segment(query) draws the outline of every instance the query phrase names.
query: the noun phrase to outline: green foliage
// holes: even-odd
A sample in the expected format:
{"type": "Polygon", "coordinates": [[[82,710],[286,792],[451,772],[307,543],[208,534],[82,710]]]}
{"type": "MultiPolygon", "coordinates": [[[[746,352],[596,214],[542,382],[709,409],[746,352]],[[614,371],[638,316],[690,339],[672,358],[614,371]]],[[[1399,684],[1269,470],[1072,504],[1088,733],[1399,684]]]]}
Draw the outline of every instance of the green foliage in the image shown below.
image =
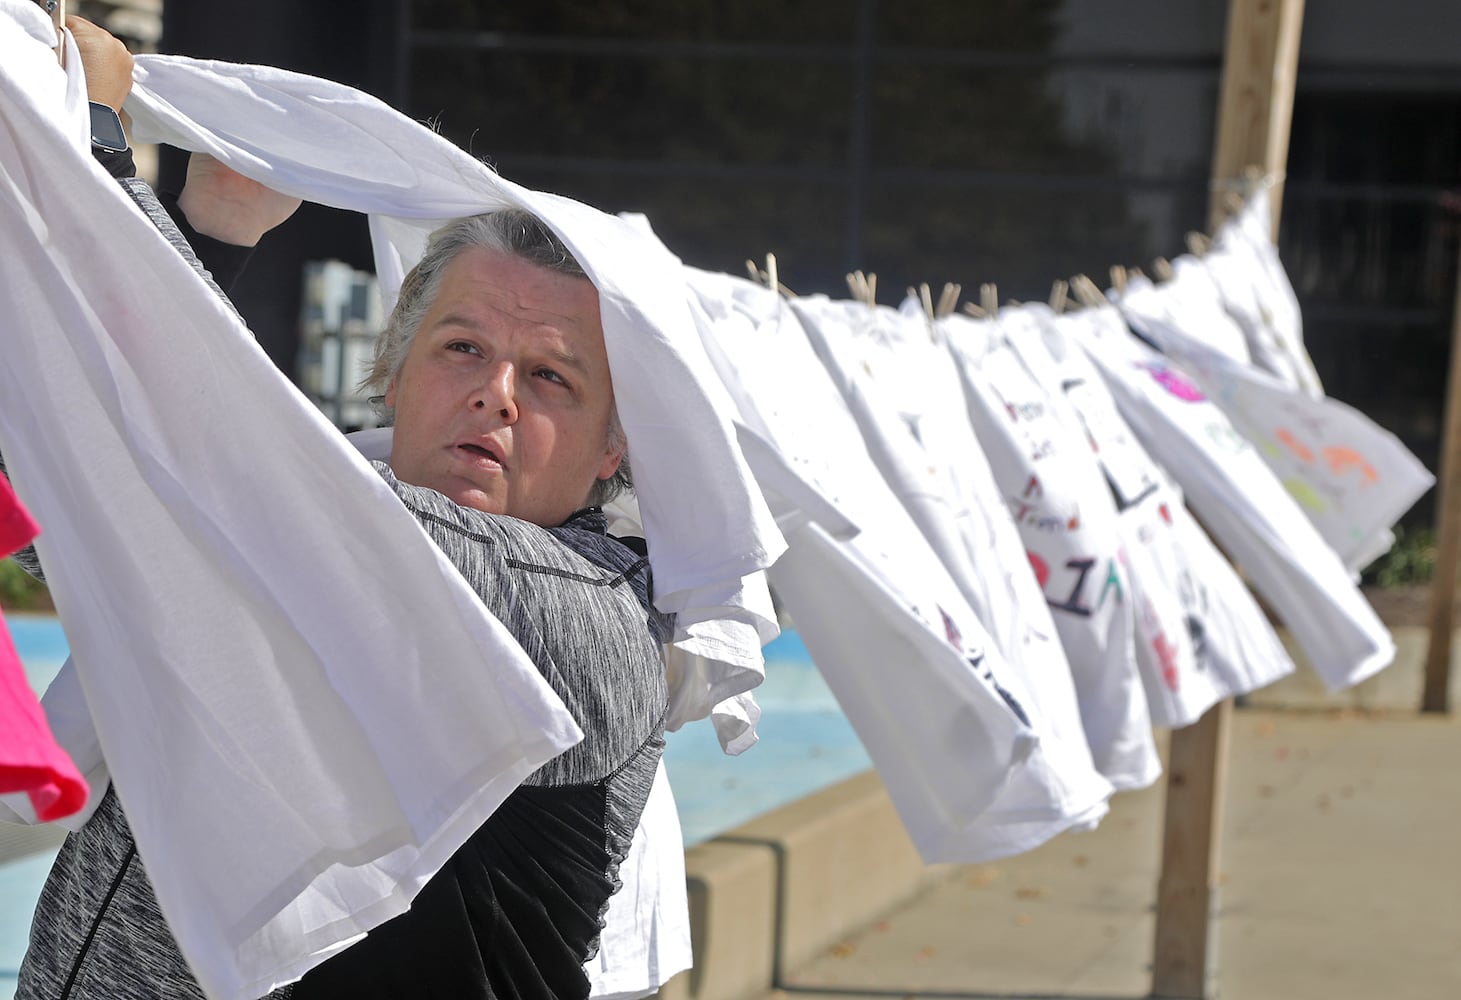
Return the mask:
{"type": "Polygon", "coordinates": [[[0,560],[0,606],[8,610],[32,610],[49,607],[49,596],[45,586],[32,578],[11,559],[0,560]]]}
{"type": "Polygon", "coordinates": [[[1397,539],[1389,551],[1364,570],[1363,582],[1381,587],[1394,587],[1428,583],[1432,577],[1436,556],[1436,539],[1434,529],[1427,527],[1407,527],[1402,524],[1393,529],[1397,539]]]}

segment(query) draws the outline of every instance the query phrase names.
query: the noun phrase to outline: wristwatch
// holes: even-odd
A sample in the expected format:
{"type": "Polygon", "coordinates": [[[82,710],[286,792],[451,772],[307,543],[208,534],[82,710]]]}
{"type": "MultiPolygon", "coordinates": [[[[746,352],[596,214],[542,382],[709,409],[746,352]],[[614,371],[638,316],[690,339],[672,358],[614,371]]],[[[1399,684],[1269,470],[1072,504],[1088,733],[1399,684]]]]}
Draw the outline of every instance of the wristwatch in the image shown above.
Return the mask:
{"type": "Polygon", "coordinates": [[[97,102],[89,102],[91,141],[93,146],[109,152],[124,152],[130,147],[118,113],[108,105],[97,102]]]}

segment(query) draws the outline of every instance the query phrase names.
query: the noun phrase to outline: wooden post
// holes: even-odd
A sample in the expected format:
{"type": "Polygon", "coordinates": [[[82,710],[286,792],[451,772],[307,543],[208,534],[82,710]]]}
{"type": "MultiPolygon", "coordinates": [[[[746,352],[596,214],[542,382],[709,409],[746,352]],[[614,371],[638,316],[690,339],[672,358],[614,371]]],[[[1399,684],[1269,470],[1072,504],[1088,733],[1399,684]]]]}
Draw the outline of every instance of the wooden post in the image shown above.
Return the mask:
{"type": "Polygon", "coordinates": [[[1453,615],[1458,563],[1461,559],[1461,267],[1458,267],[1452,338],[1437,496],[1437,555],[1432,580],[1428,648],[1421,711],[1448,713],[1451,651],[1454,625],[1453,615]]]}
{"type": "Polygon", "coordinates": [[[1212,707],[1194,724],[1171,734],[1168,763],[1162,869],[1157,888],[1156,929],[1153,951],[1152,996],[1201,1000],[1215,994],[1216,936],[1211,916],[1216,907],[1215,875],[1217,871],[1231,709],[1231,701],[1223,701],[1212,707]]]}
{"type": "Polygon", "coordinates": [[[1272,236],[1277,237],[1287,157],[1299,45],[1304,6],[1303,0],[1231,0],[1212,171],[1214,190],[1210,205],[1210,231],[1215,231],[1228,214],[1224,197],[1249,167],[1256,167],[1275,182],[1270,194],[1273,213],[1272,236]]]}
{"type": "MultiPolygon", "coordinates": [[[[1216,937],[1212,915],[1216,907],[1216,890],[1231,704],[1225,701],[1213,707],[1193,726],[1173,731],[1170,742],[1162,868],[1158,883],[1151,994],[1155,997],[1207,1000],[1215,995],[1216,937]]],[[[1231,0],[1212,175],[1211,224],[1215,230],[1226,213],[1225,196],[1248,167],[1255,167],[1276,181],[1271,192],[1276,237],[1289,135],[1304,0],[1231,0]]]]}

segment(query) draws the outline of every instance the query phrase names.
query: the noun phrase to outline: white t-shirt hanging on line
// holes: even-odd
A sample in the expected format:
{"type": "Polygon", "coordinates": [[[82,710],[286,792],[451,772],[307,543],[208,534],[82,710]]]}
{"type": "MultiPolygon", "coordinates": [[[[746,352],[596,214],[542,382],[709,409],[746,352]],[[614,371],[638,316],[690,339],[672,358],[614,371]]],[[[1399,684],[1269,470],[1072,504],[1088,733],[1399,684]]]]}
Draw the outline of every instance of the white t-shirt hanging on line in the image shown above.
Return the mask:
{"type": "Polygon", "coordinates": [[[1119,411],[1099,373],[1069,333],[1082,322],[1079,315],[1057,316],[1044,305],[1028,304],[1019,310],[1036,321],[1039,335],[1011,337],[1010,342],[1055,401],[1064,400],[1090,442],[1115,500],[1135,598],[1139,663],[1154,724],[1177,728],[1191,724],[1216,702],[1255,690],[1293,671],[1293,663],[1246,587],[1185,509],[1179,490],[1140,444],[1119,411]]]}
{"type": "Polygon", "coordinates": [[[1141,788],[1156,780],[1162,771],[1151,731],[1151,719],[1137,667],[1131,587],[1113,501],[1093,454],[1078,429],[1063,423],[1044,390],[1008,343],[1009,336],[1039,336],[1018,312],[1008,314],[1009,333],[1000,321],[979,321],[952,314],[939,322],[964,385],[968,415],[1009,507],[1055,621],[1072,670],[1086,734],[1098,769],[1119,788],[1141,788]]]}
{"type": "Polygon", "coordinates": [[[811,345],[839,389],[870,456],[890,488],[1038,707],[1046,737],[1083,749],[1071,752],[1084,766],[1092,767],[1069,664],[1019,537],[967,418],[962,387],[935,332],[924,319],[906,317],[894,310],[812,296],[795,299],[792,306],[811,345]]]}
{"type": "Polygon", "coordinates": [[[1079,343],[1096,364],[1128,422],[1150,454],[1176,479],[1194,512],[1245,573],[1294,636],[1309,661],[1332,691],[1355,684],[1386,666],[1394,657],[1393,639],[1348,576],[1343,565],[1251,445],[1190,379],[1166,359],[1133,336],[1113,306],[1080,311],[1079,343]]]}
{"type": "MultiPolygon", "coordinates": [[[[1323,387],[1305,345],[1301,311],[1297,296],[1271,237],[1272,223],[1270,192],[1266,186],[1252,195],[1237,214],[1229,217],[1214,236],[1214,248],[1235,254],[1248,262],[1246,272],[1251,278],[1263,328],[1263,345],[1274,345],[1286,358],[1285,368],[1293,373],[1301,391],[1313,398],[1324,396],[1323,387]]],[[[1261,348],[1253,351],[1255,361],[1262,365],[1265,351],[1261,348]]]]}
{"type": "Polygon", "coordinates": [[[1183,255],[1172,262],[1172,279],[1157,284],[1142,276],[1133,276],[1120,294],[1112,293],[1113,301],[1134,331],[1144,334],[1148,321],[1182,329],[1187,336],[1241,365],[1252,365],[1252,359],[1245,332],[1224,308],[1221,294],[1212,277],[1193,257],[1183,255]]]}
{"type": "Polygon", "coordinates": [[[790,544],[770,576],[817,664],[874,762],[913,841],[927,862],[984,860],[1028,850],[1066,829],[1090,825],[1104,814],[1111,787],[1094,772],[1084,749],[1044,738],[1037,706],[988,641],[981,626],[873,465],[850,414],[809,345],[795,315],[767,290],[724,275],[690,271],[699,307],[694,310],[709,351],[748,427],[782,454],[784,468],[793,470],[861,530],[843,541],[768,490],[790,544]]]}
{"type": "Polygon", "coordinates": [[[1201,260],[1201,265],[1209,274],[1219,293],[1223,309],[1244,334],[1252,364],[1275,378],[1286,388],[1318,398],[1323,395],[1316,378],[1311,379],[1308,374],[1296,359],[1302,350],[1284,342],[1282,334],[1265,300],[1266,285],[1269,279],[1257,254],[1244,242],[1220,235],[1201,260]]]}
{"type": "Polygon", "coordinates": [[[1211,348],[1202,330],[1211,325],[1209,313],[1222,307],[1206,294],[1194,300],[1183,289],[1206,286],[1196,278],[1204,264],[1188,256],[1177,261],[1177,280],[1159,285],[1134,286],[1120,301],[1129,324],[1182,366],[1250,442],[1353,575],[1394,541],[1389,529],[1431,486],[1435,479],[1395,436],[1355,409],[1328,397],[1313,398],[1280,382],[1275,376],[1211,348]]]}

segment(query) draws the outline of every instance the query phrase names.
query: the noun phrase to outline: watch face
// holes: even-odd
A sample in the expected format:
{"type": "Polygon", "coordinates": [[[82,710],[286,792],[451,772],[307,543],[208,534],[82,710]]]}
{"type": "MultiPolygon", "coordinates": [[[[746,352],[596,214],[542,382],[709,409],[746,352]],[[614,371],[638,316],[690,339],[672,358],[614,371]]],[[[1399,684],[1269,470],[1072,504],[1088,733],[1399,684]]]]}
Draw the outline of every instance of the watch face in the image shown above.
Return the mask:
{"type": "Polygon", "coordinates": [[[111,108],[103,104],[92,102],[90,108],[91,141],[93,145],[109,151],[122,152],[128,148],[128,142],[118,114],[111,108]]]}

